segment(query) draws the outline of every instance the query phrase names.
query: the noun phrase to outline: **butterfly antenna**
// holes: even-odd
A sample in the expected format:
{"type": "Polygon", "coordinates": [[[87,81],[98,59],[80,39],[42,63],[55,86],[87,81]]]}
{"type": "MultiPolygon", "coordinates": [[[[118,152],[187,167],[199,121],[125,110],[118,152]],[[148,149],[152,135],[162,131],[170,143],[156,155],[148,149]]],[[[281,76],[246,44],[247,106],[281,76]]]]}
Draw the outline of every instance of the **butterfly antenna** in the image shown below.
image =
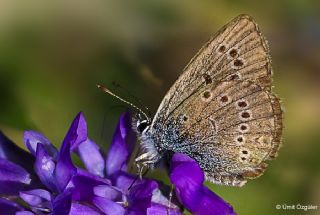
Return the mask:
{"type": "Polygon", "coordinates": [[[122,90],[135,100],[140,106],[144,108],[147,113],[150,119],[151,117],[151,112],[147,106],[143,105],[140,99],[134,95],[128,90],[123,87],[118,83],[114,81],[115,82],[112,82],[113,85],[118,88],[122,90]]]}
{"type": "Polygon", "coordinates": [[[138,111],[139,112],[147,118],[145,119],[150,119],[150,118],[142,109],[138,107],[134,104],[122,98],[117,95],[101,84],[96,84],[96,86],[104,92],[110,95],[127,104],[138,111]]]}

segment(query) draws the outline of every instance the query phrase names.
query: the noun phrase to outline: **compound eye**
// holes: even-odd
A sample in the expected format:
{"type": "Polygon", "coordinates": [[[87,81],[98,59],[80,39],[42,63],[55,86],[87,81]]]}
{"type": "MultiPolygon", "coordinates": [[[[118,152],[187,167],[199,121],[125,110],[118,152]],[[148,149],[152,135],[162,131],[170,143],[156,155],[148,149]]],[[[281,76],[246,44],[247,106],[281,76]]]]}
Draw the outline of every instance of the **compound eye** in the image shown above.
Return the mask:
{"type": "Polygon", "coordinates": [[[143,120],[143,121],[137,123],[137,130],[141,133],[147,128],[149,124],[147,120],[143,120]]]}

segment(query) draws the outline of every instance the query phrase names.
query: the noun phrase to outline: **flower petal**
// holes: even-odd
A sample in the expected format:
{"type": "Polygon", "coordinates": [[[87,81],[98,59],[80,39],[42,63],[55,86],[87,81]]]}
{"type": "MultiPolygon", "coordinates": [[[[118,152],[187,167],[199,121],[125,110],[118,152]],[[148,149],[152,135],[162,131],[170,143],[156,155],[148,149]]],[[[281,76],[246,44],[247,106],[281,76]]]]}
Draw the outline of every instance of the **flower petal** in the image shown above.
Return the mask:
{"type": "Polygon", "coordinates": [[[95,187],[94,188],[93,190],[95,195],[101,197],[114,201],[121,201],[123,193],[116,187],[114,187],[110,185],[99,185],[95,187]]]}
{"type": "Polygon", "coordinates": [[[18,211],[20,212],[16,212],[15,215],[34,215],[34,213],[29,211],[18,211]]]}
{"type": "Polygon", "coordinates": [[[93,199],[93,203],[102,211],[106,214],[111,215],[124,215],[125,213],[125,209],[119,204],[105,198],[101,197],[96,197],[93,199]]]}
{"type": "Polygon", "coordinates": [[[128,211],[133,214],[145,214],[147,213],[147,209],[151,206],[151,202],[153,193],[154,190],[158,188],[158,186],[157,182],[150,180],[144,179],[143,181],[133,186],[130,190],[129,196],[128,198],[129,204],[128,211]]]}
{"type": "Polygon", "coordinates": [[[28,171],[29,173],[34,174],[33,166],[35,159],[32,155],[19,147],[10,140],[0,131],[0,158],[2,158],[10,161],[22,167],[28,171]]]}
{"type": "Polygon", "coordinates": [[[133,186],[130,190],[130,197],[135,200],[136,199],[141,199],[150,198],[151,201],[152,195],[154,190],[158,188],[158,186],[157,182],[151,180],[143,179],[143,181],[139,183],[139,182],[133,186]]]}
{"type": "MultiPolygon", "coordinates": [[[[113,179],[114,179],[112,184],[121,189],[125,191],[126,190],[130,187],[135,180],[137,176],[135,176],[131,174],[124,172],[118,172],[118,173],[114,175],[113,179]]],[[[141,181],[137,179],[135,183],[139,183],[141,181]]]]}
{"type": "Polygon", "coordinates": [[[131,128],[131,118],[130,113],[127,112],[121,116],[116,129],[115,133],[113,137],[112,143],[109,149],[108,155],[106,159],[106,168],[107,174],[108,176],[112,176],[114,174],[119,171],[126,171],[127,169],[127,163],[134,148],[134,145],[136,141],[136,138],[134,133],[131,128]]]}
{"type": "Polygon", "coordinates": [[[200,167],[197,162],[193,160],[186,155],[177,153],[173,157],[171,163],[170,176],[171,182],[175,185],[176,189],[175,190],[178,197],[181,202],[192,214],[199,215],[213,214],[220,215],[231,215],[235,214],[232,207],[221,198],[215,194],[203,185],[204,179],[204,175],[200,167]]]}
{"type": "Polygon", "coordinates": [[[39,189],[35,189],[33,190],[25,191],[21,191],[20,193],[20,197],[27,203],[31,206],[48,207],[52,207],[47,203],[51,202],[51,195],[47,190],[39,189]]]}
{"type": "Polygon", "coordinates": [[[72,199],[72,195],[71,191],[67,190],[64,191],[64,192],[60,194],[54,199],[53,204],[53,210],[52,215],[65,215],[69,214],[69,213],[71,209],[72,199]]]}
{"type": "Polygon", "coordinates": [[[57,192],[57,182],[54,173],[56,166],[55,161],[54,163],[54,158],[49,155],[46,150],[42,144],[37,144],[36,155],[36,160],[34,168],[41,181],[46,187],[55,192],[57,192]]]}
{"type": "Polygon", "coordinates": [[[175,208],[170,208],[170,210],[168,210],[168,206],[163,206],[165,205],[155,203],[151,203],[151,205],[147,210],[147,215],[162,215],[166,214],[171,215],[183,215],[183,214],[179,209],[175,208]]]}
{"type": "Polygon", "coordinates": [[[188,195],[192,196],[193,189],[194,190],[196,190],[201,188],[204,181],[204,175],[201,169],[197,163],[197,162],[187,156],[187,155],[179,153],[175,153],[171,161],[170,176],[171,182],[179,187],[190,188],[184,191],[192,192],[188,195]],[[188,173],[192,173],[193,174],[188,174],[188,173]]]}
{"type": "Polygon", "coordinates": [[[78,144],[80,144],[88,138],[87,133],[87,125],[86,121],[82,112],[79,112],[72,123],[68,132],[63,142],[62,147],[63,149],[64,145],[67,149],[69,147],[67,146],[66,146],[68,141],[65,140],[72,140],[68,142],[70,142],[72,143],[70,147],[71,147],[71,151],[72,151],[80,145],[78,144]]]}
{"type": "Polygon", "coordinates": [[[21,206],[14,202],[12,202],[6,199],[2,198],[0,198],[0,208],[1,214],[14,214],[19,211],[23,211],[24,210],[21,206]]]}
{"type": "Polygon", "coordinates": [[[81,143],[76,149],[78,154],[85,166],[88,171],[92,173],[101,177],[104,177],[105,169],[105,162],[100,150],[99,146],[89,139],[87,139],[87,140],[81,143]]]}
{"type": "Polygon", "coordinates": [[[68,189],[72,190],[72,200],[77,201],[88,201],[90,202],[94,196],[94,187],[101,185],[111,185],[110,181],[106,179],[99,177],[88,172],[77,168],[77,172],[72,178],[67,186],[68,189]]]}
{"type": "Polygon", "coordinates": [[[76,171],[76,167],[73,164],[71,158],[71,150],[74,149],[81,143],[87,139],[87,127],[86,122],[82,113],[80,112],[76,117],[72,123],[69,129],[61,147],[56,169],[55,173],[57,180],[58,189],[61,193],[64,190],[70,180],[72,176],[76,171]]]}
{"type": "Polygon", "coordinates": [[[151,205],[152,206],[147,209],[147,214],[166,214],[168,210],[169,212],[170,210],[170,214],[182,214],[180,211],[180,206],[175,196],[173,195],[171,199],[169,201],[169,197],[170,187],[166,186],[167,185],[162,185],[160,189],[155,189],[152,194],[151,205]],[[163,193],[164,191],[167,195],[168,196],[163,195],[162,191],[163,193]]]}
{"type": "Polygon", "coordinates": [[[17,194],[24,186],[29,185],[31,181],[30,176],[30,174],[21,167],[7,160],[0,158],[0,193],[9,195],[10,194],[17,194]]]}
{"type": "Polygon", "coordinates": [[[93,207],[89,207],[89,206],[77,203],[72,203],[70,213],[69,211],[69,215],[101,215],[101,213],[100,213],[95,209],[93,207]]]}
{"type": "Polygon", "coordinates": [[[38,143],[43,145],[46,150],[47,150],[48,154],[57,159],[58,151],[50,142],[45,136],[40,133],[33,131],[25,131],[24,134],[24,142],[26,146],[33,155],[36,156],[36,152],[37,146],[38,143]]]}

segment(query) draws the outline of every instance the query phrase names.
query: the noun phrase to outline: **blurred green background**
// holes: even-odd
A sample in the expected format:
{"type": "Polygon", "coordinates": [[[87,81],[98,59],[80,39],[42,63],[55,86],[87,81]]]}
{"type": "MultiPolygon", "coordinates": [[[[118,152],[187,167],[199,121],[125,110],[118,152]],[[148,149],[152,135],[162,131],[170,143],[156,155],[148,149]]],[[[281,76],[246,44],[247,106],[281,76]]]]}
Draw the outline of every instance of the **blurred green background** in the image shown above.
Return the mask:
{"type": "MultiPolygon", "coordinates": [[[[275,92],[281,97],[286,110],[285,116],[284,145],[277,158],[262,177],[249,183],[242,188],[224,187],[210,184],[211,189],[233,205],[238,214],[320,214],[320,37],[320,2],[309,0],[258,1],[248,0],[244,1],[232,0],[218,1],[166,0],[106,1],[92,0],[47,1],[35,0],[24,1],[0,0],[0,129],[18,144],[23,145],[23,130],[34,129],[42,132],[54,143],[59,146],[73,118],[79,111],[83,111],[88,122],[90,137],[106,149],[111,140],[113,131],[120,113],[127,109],[121,103],[99,91],[95,86],[98,81],[111,87],[114,80],[143,101],[154,113],[165,93],[179,75],[185,65],[210,36],[231,19],[242,13],[246,13],[253,16],[269,41],[273,60],[275,92]],[[306,205],[318,205],[318,210],[276,210],[275,205],[280,204],[299,204],[306,205]]],[[[117,90],[121,96],[130,97],[125,92],[117,90]]]]}

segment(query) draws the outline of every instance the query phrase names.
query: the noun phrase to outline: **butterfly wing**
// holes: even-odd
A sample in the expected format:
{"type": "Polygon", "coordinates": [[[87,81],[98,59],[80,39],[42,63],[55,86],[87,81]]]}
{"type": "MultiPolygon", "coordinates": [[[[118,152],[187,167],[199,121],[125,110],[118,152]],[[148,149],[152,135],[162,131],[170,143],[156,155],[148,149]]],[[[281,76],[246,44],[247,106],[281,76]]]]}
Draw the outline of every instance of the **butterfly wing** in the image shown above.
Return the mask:
{"type": "Polygon", "coordinates": [[[169,123],[178,124],[179,136],[183,137],[181,143],[177,144],[174,151],[185,153],[197,160],[197,161],[205,172],[207,180],[220,184],[233,185],[242,185],[249,178],[253,178],[257,177],[263,173],[267,166],[265,161],[275,157],[279,146],[282,127],[281,118],[281,110],[279,100],[269,91],[254,82],[246,80],[234,80],[230,81],[225,81],[214,84],[210,84],[200,90],[192,97],[179,106],[177,110],[170,118],[169,123]],[[184,147],[187,143],[188,147],[184,147]]]}
{"type": "Polygon", "coordinates": [[[247,79],[259,82],[265,87],[270,88],[271,80],[271,69],[269,53],[267,43],[259,30],[257,25],[249,15],[240,15],[222,28],[219,32],[208,41],[193,58],[185,68],[182,74],[171,87],[162,101],[159,107],[154,119],[161,117],[161,120],[166,119],[174,112],[177,107],[207,84],[214,82],[231,79],[247,79]]]}
{"type": "Polygon", "coordinates": [[[153,121],[153,127],[157,127],[159,131],[155,139],[164,142],[161,146],[173,151],[185,153],[194,158],[200,165],[205,172],[207,179],[216,183],[238,186],[244,185],[247,178],[255,178],[262,174],[266,167],[265,161],[275,157],[279,147],[282,128],[282,114],[279,100],[271,91],[271,62],[266,40],[261,34],[256,24],[250,16],[241,15],[222,28],[215,37],[209,40],[205,45],[186,67],[183,73],[171,88],[164,98],[153,121]],[[164,132],[171,129],[177,130],[179,134],[171,134],[171,136],[177,135],[176,143],[172,146],[172,139],[166,141],[168,134],[164,132]],[[165,126],[161,130],[159,125],[165,126]]]}

